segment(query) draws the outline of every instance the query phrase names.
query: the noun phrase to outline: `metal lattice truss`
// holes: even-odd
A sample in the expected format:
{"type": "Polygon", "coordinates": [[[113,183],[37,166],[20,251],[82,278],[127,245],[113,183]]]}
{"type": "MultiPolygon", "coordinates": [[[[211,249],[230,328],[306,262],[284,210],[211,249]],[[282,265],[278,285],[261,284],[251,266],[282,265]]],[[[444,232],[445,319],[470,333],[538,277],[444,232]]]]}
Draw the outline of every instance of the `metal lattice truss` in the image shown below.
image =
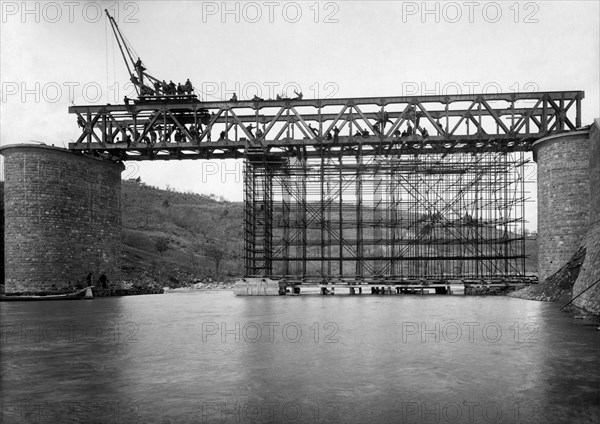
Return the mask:
{"type": "Polygon", "coordinates": [[[360,280],[370,282],[380,280],[475,278],[517,278],[525,276],[525,165],[527,161],[523,152],[501,153],[407,155],[335,156],[322,149],[320,156],[304,158],[294,157],[278,162],[274,160],[246,160],[245,212],[246,274],[256,276],[271,275],[276,277],[360,280]]]}
{"type": "Polygon", "coordinates": [[[82,131],[76,142],[69,145],[72,150],[102,154],[118,160],[156,160],[210,158],[240,158],[250,149],[260,148],[265,153],[280,153],[283,157],[296,150],[310,156],[319,156],[319,148],[334,146],[344,154],[354,155],[358,148],[363,155],[380,155],[401,145],[405,153],[443,154],[469,152],[527,151],[531,149],[532,142],[549,134],[580,127],[582,91],[564,92],[514,93],[408,97],[320,99],[297,99],[216,102],[201,102],[191,96],[167,96],[163,98],[140,99],[125,105],[71,106],[69,112],[77,115],[77,121],[82,131]]]}

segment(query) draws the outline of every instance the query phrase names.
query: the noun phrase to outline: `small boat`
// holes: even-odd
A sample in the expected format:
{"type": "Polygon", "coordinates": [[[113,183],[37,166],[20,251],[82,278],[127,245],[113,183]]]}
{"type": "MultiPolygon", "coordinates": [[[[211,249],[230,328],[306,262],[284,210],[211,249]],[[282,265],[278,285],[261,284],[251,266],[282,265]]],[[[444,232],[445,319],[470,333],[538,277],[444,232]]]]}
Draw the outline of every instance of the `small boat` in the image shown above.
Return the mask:
{"type": "Polygon", "coordinates": [[[6,294],[0,295],[0,301],[36,301],[59,300],[89,299],[93,299],[93,294],[92,287],[87,287],[72,293],[61,294],[41,295],[14,295],[6,294]]]}

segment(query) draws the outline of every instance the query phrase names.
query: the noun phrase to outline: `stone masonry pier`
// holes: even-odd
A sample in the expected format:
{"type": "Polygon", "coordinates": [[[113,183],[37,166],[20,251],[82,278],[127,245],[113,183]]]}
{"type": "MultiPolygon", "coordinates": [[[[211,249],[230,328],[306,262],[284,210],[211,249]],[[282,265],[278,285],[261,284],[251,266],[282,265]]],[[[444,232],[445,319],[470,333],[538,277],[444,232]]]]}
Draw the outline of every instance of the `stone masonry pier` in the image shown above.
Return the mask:
{"type": "Polygon", "coordinates": [[[80,155],[64,149],[40,145],[12,145],[0,148],[0,152],[5,158],[4,206],[5,212],[5,290],[7,294],[22,293],[33,294],[69,292],[77,286],[86,286],[86,276],[93,272],[95,282],[103,273],[108,279],[108,286],[114,286],[120,279],[120,251],[121,213],[120,194],[122,165],[80,155]]]}

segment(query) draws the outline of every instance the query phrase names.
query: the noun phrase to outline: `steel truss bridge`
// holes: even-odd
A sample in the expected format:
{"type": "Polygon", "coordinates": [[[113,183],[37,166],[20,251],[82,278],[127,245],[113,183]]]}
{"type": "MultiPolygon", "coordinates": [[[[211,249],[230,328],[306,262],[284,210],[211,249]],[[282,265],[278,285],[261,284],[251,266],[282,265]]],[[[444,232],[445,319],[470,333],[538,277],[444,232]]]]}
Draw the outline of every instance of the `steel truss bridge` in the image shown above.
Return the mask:
{"type": "Polygon", "coordinates": [[[545,136],[581,127],[582,91],[457,95],[444,96],[269,100],[202,102],[194,96],[147,96],[124,105],[70,106],[82,131],[76,142],[69,145],[69,149],[115,161],[243,158],[245,162],[244,194],[245,216],[245,272],[247,276],[272,276],[298,280],[369,282],[419,280],[482,279],[509,281],[527,280],[525,241],[526,166],[533,142],[545,136]]]}

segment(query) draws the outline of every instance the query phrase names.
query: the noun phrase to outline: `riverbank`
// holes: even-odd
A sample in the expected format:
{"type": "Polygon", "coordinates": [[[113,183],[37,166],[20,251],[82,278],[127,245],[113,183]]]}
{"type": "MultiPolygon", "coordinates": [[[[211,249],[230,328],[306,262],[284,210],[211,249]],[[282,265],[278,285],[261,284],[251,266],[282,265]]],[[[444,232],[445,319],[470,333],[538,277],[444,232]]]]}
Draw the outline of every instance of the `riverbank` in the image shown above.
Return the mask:
{"type": "Polygon", "coordinates": [[[184,287],[179,287],[175,288],[163,287],[164,293],[177,293],[195,291],[202,290],[206,291],[213,290],[233,290],[234,285],[235,281],[214,281],[210,279],[205,279],[196,282],[191,285],[184,287]]]}
{"type": "Polygon", "coordinates": [[[570,261],[554,274],[538,284],[530,286],[514,292],[506,294],[509,296],[522,299],[542,301],[562,301],[567,302],[571,299],[573,286],[579,274],[586,255],[586,250],[583,248],[577,251],[570,261]]]}

